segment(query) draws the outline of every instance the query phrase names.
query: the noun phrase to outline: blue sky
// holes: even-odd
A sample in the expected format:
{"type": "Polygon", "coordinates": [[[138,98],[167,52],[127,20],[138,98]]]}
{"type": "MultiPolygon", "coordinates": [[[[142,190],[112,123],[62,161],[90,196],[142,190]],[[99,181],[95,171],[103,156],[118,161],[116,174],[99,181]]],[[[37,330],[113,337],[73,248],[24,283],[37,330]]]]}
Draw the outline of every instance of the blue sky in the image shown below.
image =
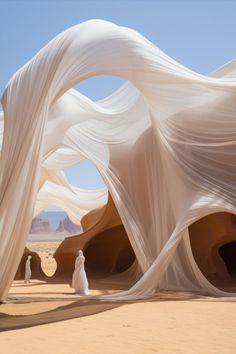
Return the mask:
{"type": "MultiPolygon", "coordinates": [[[[137,30],[176,60],[196,71],[205,74],[213,70],[236,57],[236,23],[235,19],[236,9],[236,0],[145,0],[98,0],[94,1],[84,0],[0,0],[0,93],[1,95],[10,77],[43,46],[57,34],[69,27],[89,19],[98,18],[108,20],[137,30]]],[[[86,81],[77,85],[77,89],[94,100],[102,98],[109,94],[121,84],[121,79],[110,77],[98,77],[86,81]]],[[[72,184],[91,189],[102,187],[103,183],[94,166],[88,162],[84,162],[80,167],[74,168],[66,173],[72,184]]]]}

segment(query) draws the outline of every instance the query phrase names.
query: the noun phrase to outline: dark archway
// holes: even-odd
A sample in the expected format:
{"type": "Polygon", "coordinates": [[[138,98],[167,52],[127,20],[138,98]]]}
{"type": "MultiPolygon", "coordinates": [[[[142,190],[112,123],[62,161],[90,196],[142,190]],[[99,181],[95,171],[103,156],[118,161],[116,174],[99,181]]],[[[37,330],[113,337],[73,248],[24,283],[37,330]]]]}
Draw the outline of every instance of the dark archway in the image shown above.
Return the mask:
{"type": "Polygon", "coordinates": [[[232,278],[236,279],[236,241],[232,242],[231,242],[224,245],[219,248],[219,254],[223,260],[231,277],[232,278]]]}
{"type": "Polygon", "coordinates": [[[93,275],[108,275],[120,273],[128,269],[133,263],[135,259],[135,255],[132,248],[123,225],[119,225],[97,235],[91,240],[89,241],[84,250],[84,252],[86,259],[86,269],[88,274],[93,275]]]}
{"type": "Polygon", "coordinates": [[[86,259],[85,264],[86,273],[90,276],[106,276],[121,273],[126,270],[132,265],[136,258],[123,224],[112,198],[109,193],[108,203],[103,206],[90,212],[82,218],[81,223],[84,229],[83,233],[77,236],[67,237],[58,248],[54,255],[57,263],[57,270],[55,276],[63,278],[67,278],[72,276],[74,269],[75,260],[79,249],[83,250],[86,259]]]}
{"type": "Polygon", "coordinates": [[[208,280],[217,287],[230,291],[229,287],[234,287],[236,283],[236,222],[235,224],[236,216],[228,212],[217,212],[204,217],[192,224],[189,228],[190,241],[193,255],[197,264],[201,271],[208,280]]]}
{"type": "Polygon", "coordinates": [[[26,261],[29,255],[31,255],[32,259],[31,260],[31,266],[32,278],[35,278],[40,279],[44,277],[45,277],[45,275],[41,267],[41,260],[39,256],[36,252],[33,252],[26,247],[23,254],[14,279],[17,280],[23,280],[25,276],[25,267],[26,261]]]}

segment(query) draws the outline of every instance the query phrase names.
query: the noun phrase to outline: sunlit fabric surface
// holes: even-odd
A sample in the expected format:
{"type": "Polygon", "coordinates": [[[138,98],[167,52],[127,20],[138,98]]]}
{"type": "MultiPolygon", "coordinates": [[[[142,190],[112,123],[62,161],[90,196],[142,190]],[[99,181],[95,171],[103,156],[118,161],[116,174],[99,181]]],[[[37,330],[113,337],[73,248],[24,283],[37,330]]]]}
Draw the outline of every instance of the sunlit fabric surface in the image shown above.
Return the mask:
{"type": "MultiPolygon", "coordinates": [[[[143,274],[140,280],[127,291],[107,297],[112,300],[133,299],[148,296],[161,289],[196,291],[218,296],[230,295],[211,285],[197,267],[191,251],[188,230],[189,225],[205,215],[218,211],[229,211],[236,214],[236,123],[235,119],[236,105],[236,63],[232,62],[209,76],[204,76],[194,72],[176,62],[135,31],[103,21],[95,20],[77,25],[58,35],[31,60],[15,74],[8,84],[2,98],[4,114],[4,135],[1,154],[0,175],[0,299],[5,299],[22,255],[33,214],[46,206],[46,202],[59,205],[66,209],[75,221],[94,203],[87,198],[87,206],[81,205],[83,191],[73,189],[64,178],[62,170],[75,165],[86,159],[91,160],[96,166],[104,180],[119,212],[143,274]],[[110,96],[100,102],[94,102],[70,88],[81,81],[95,75],[114,75],[126,78],[128,82],[110,96]]],[[[98,204],[107,197],[106,191],[97,191],[98,204]]],[[[0,115],[0,141],[2,135],[3,115],[0,115]]]]}

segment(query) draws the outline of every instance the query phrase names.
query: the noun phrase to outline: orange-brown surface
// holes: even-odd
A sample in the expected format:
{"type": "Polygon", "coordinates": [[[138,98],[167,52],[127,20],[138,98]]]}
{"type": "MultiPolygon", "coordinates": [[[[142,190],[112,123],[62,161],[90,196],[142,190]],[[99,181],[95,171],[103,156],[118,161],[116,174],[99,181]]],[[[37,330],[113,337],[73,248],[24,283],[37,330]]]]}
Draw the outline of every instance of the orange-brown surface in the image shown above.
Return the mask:
{"type": "Polygon", "coordinates": [[[85,232],[77,236],[67,237],[61,244],[54,254],[57,264],[57,269],[56,276],[71,276],[73,272],[75,260],[79,249],[83,249],[87,265],[87,270],[89,274],[106,275],[124,271],[132,264],[135,259],[135,256],[129,241],[125,230],[119,215],[112,199],[109,194],[108,202],[106,205],[92,211],[83,217],[81,223],[85,232]]]}
{"type": "Polygon", "coordinates": [[[201,219],[190,226],[189,230],[191,245],[194,257],[199,267],[205,276],[213,283],[222,287],[231,285],[236,283],[235,281],[236,269],[236,259],[235,255],[236,249],[236,217],[232,214],[224,212],[220,212],[209,215],[201,219]],[[226,247],[226,252],[223,251],[226,247]],[[221,257],[225,255],[225,257],[221,257]]]}

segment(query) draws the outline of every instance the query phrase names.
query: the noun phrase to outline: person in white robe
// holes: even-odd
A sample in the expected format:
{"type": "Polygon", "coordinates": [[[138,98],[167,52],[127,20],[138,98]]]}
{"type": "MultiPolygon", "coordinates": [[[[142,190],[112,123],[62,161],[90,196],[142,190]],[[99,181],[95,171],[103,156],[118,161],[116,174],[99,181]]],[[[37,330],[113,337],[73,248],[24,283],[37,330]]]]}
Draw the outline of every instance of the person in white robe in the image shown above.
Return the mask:
{"type": "Polygon", "coordinates": [[[82,295],[89,295],[88,282],[84,266],[85,260],[82,250],[79,250],[78,255],[75,262],[75,269],[72,278],[72,286],[75,290],[76,293],[82,295]]]}
{"type": "Polygon", "coordinates": [[[26,262],[25,267],[25,278],[24,282],[27,283],[31,282],[30,281],[31,275],[31,269],[30,262],[32,257],[29,255],[26,262]]]}

